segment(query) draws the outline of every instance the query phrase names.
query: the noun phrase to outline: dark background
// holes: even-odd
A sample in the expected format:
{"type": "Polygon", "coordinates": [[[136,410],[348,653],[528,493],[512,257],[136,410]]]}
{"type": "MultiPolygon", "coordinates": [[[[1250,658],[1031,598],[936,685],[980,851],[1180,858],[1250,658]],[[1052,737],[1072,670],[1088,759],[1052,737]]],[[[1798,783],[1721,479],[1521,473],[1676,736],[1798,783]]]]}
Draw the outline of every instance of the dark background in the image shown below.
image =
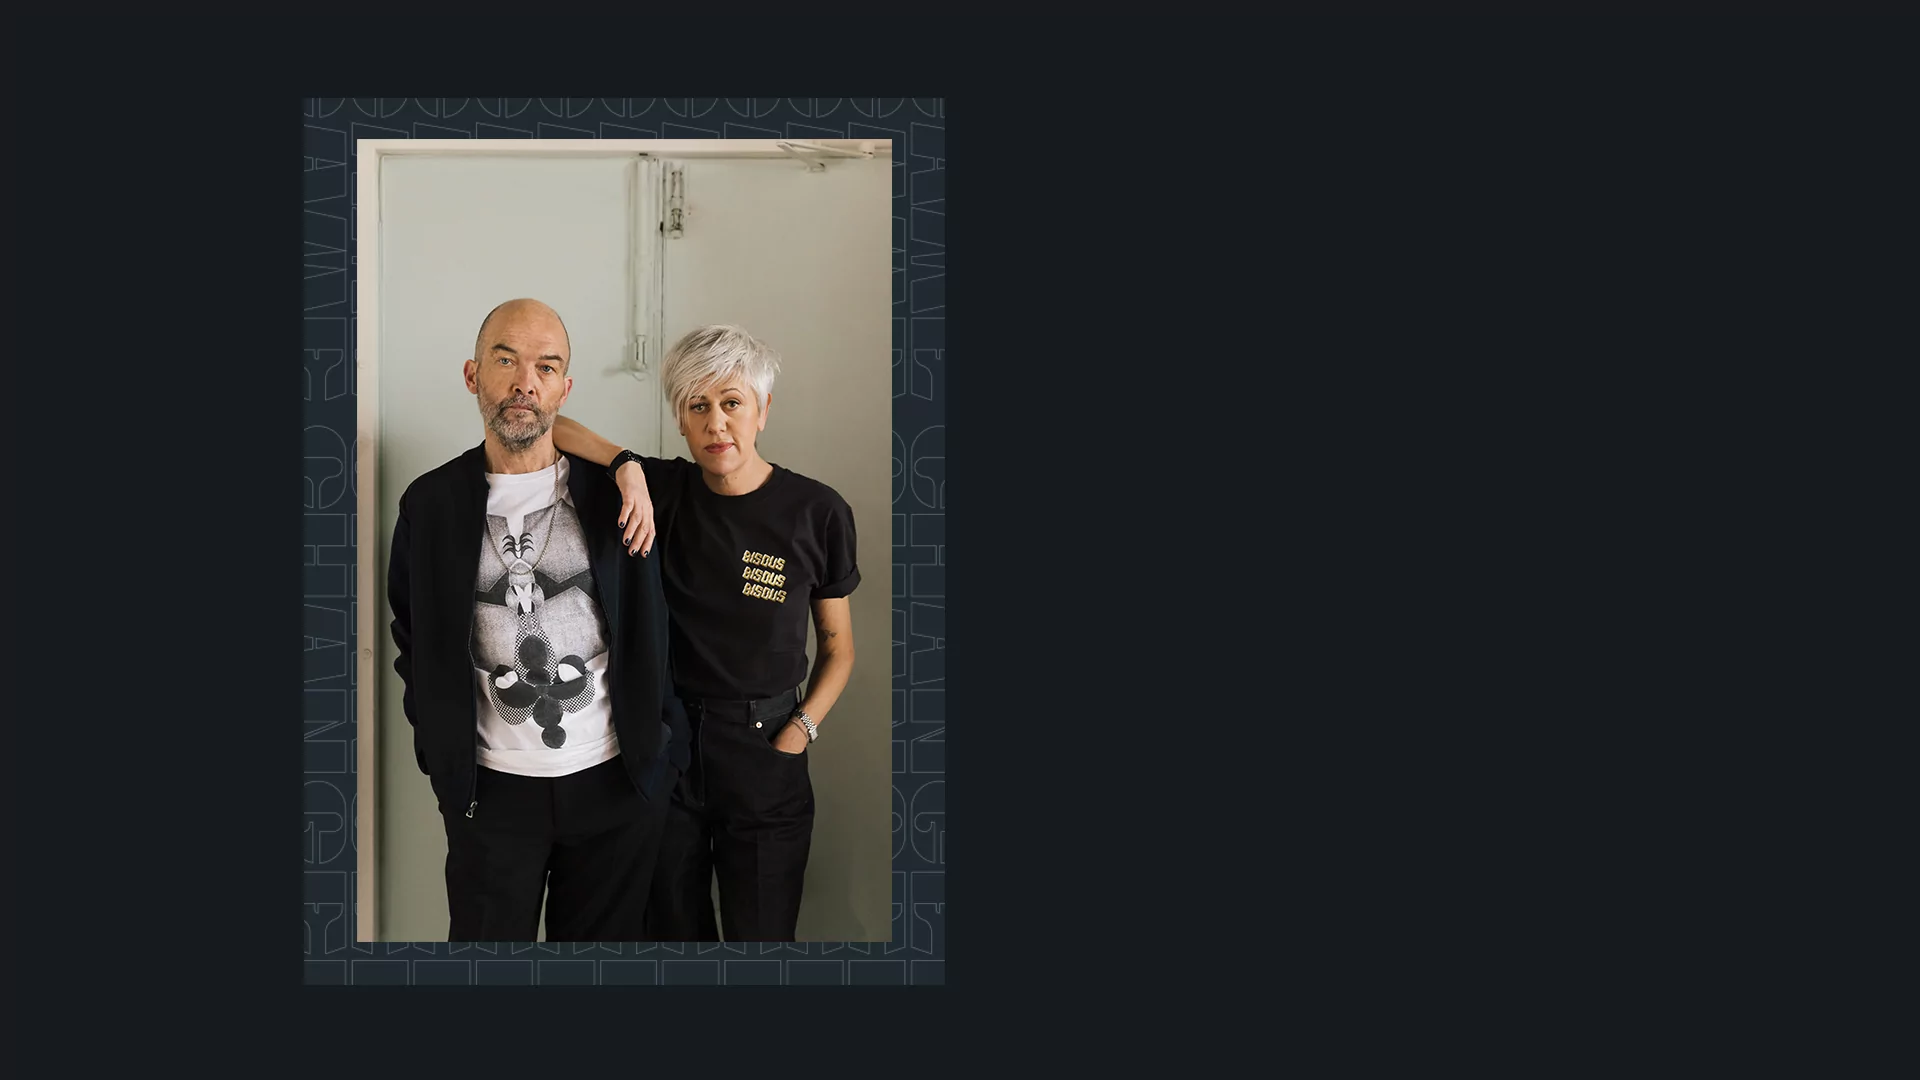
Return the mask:
{"type": "Polygon", "coordinates": [[[1887,623],[1910,422],[1898,362],[1910,359],[1910,23],[1830,20],[1083,22],[541,20],[15,21],[15,425],[16,660],[8,905],[32,1002],[9,1023],[103,1059],[352,1068],[372,1060],[436,1069],[479,1049],[493,1062],[727,1065],[751,1051],[867,1072],[976,1071],[1050,1050],[1084,1066],[1191,1067],[1236,1034],[1288,1054],[1273,1032],[1341,1033],[1342,1068],[1443,1046],[1499,1053],[1556,1028],[1612,1034],[1554,1044],[1604,1056],[1639,1034],[1754,1034],[1722,1009],[1738,993],[1774,1008],[1832,977],[1848,948],[1815,944],[1871,918],[1815,919],[1810,876],[1853,898],[1874,823],[1902,820],[1875,720],[1903,715],[1878,691],[1904,658],[1887,623]],[[302,987],[299,828],[302,512],[290,480],[302,455],[301,277],[294,272],[301,102],[336,95],[630,93],[802,97],[881,87],[941,100],[955,154],[946,235],[963,268],[947,289],[964,363],[947,372],[952,492],[949,708],[964,714],[942,989],[438,990],[302,987]]]}

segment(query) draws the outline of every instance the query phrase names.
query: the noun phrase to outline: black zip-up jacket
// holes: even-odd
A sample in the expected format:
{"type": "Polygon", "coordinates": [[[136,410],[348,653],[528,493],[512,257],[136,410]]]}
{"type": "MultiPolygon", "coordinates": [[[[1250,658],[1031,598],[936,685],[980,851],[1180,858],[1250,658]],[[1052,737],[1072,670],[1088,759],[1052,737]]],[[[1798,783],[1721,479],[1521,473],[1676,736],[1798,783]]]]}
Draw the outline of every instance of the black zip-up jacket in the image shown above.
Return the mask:
{"type": "MultiPolygon", "coordinates": [[[[476,539],[484,534],[488,491],[483,444],[413,480],[401,498],[388,569],[388,598],[394,617],[390,627],[397,650],[394,669],[404,684],[404,712],[413,729],[417,764],[428,777],[442,810],[472,815],[476,812],[477,710],[474,670],[469,649],[479,568],[476,539]]],[[[626,555],[615,524],[622,503],[617,488],[603,468],[570,455],[569,491],[582,523],[596,594],[609,626],[608,689],[621,758],[638,791],[647,799],[664,798],[690,761],[688,720],[672,688],[668,655],[668,617],[660,573],[661,545],[657,542],[647,558],[626,555]]]]}

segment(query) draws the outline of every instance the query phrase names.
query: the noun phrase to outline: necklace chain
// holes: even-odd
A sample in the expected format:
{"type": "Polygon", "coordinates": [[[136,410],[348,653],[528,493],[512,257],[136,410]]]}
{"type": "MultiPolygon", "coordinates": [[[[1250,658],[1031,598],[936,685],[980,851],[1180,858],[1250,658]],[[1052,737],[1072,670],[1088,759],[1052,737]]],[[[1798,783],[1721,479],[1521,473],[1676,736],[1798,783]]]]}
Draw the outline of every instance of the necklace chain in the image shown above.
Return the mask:
{"type": "MultiPolygon", "coordinates": [[[[560,456],[557,451],[554,463],[549,467],[553,468],[555,475],[554,497],[544,535],[537,549],[536,557],[528,566],[527,573],[532,574],[546,553],[553,529],[555,519],[558,515],[561,503],[560,456]]],[[[513,572],[513,563],[508,561],[506,554],[497,548],[495,553],[509,574],[513,572]]],[[[508,540],[517,546],[519,541],[509,533],[508,540]]],[[[524,557],[518,560],[525,563],[524,557]]]]}

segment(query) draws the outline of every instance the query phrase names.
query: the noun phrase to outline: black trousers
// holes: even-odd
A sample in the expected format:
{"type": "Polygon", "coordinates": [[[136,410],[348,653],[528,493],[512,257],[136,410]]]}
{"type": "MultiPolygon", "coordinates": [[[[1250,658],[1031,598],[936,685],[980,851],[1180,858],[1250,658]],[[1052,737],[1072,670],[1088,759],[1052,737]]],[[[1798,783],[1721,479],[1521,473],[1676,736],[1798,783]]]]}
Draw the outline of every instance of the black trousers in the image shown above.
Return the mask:
{"type": "Polygon", "coordinates": [[[450,913],[450,942],[537,942],[544,900],[547,941],[618,942],[645,940],[645,914],[668,803],[664,797],[648,802],[635,788],[619,756],[597,766],[564,777],[532,778],[479,768],[474,818],[465,817],[465,807],[441,809],[448,840],[446,880],[450,913]]]}
{"type": "Polygon", "coordinates": [[[664,828],[657,876],[648,910],[648,941],[794,941],[815,812],[806,753],[786,754],[770,745],[799,701],[796,691],[781,696],[756,702],[727,702],[684,698],[693,733],[693,762],[675,789],[664,828]],[[713,891],[717,879],[720,918],[716,926],[713,891]]]}

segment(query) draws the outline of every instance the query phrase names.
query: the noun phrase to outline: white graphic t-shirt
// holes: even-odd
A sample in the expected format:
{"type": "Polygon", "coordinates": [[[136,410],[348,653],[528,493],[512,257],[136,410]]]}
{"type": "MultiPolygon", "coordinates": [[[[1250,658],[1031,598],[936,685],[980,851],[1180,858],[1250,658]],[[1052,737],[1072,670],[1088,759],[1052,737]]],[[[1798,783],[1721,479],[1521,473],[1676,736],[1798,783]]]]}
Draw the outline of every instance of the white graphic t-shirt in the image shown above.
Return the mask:
{"type": "Polygon", "coordinates": [[[543,777],[566,775],[604,762],[619,754],[607,690],[608,628],[596,594],[584,538],[567,490],[568,462],[563,456],[553,467],[529,474],[486,474],[489,494],[476,588],[471,653],[475,667],[480,765],[497,771],[543,777]]]}

